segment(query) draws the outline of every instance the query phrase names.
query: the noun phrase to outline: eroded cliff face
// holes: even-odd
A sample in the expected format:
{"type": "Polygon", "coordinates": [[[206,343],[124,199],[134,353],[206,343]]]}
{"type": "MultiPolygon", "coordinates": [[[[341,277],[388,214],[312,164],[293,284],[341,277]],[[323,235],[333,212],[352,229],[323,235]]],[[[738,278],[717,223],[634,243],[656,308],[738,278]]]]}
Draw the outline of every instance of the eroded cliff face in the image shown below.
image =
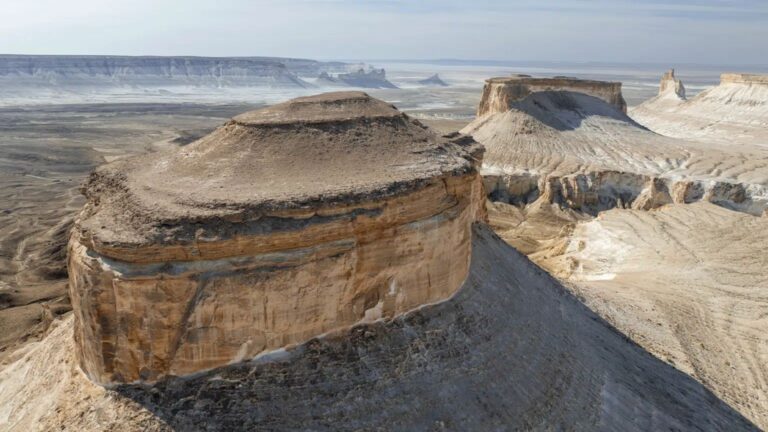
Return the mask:
{"type": "Polygon", "coordinates": [[[483,94],[477,113],[478,117],[496,113],[502,113],[508,111],[511,103],[517,102],[536,92],[555,91],[564,91],[581,93],[598,98],[611,105],[621,112],[626,113],[627,105],[622,95],[620,82],[604,82],[562,77],[548,78],[535,78],[522,75],[518,76],[488,79],[484,87],[483,94]]]}
{"type": "Polygon", "coordinates": [[[70,290],[76,317],[75,334],[81,366],[92,380],[102,383],[153,381],[169,375],[184,375],[244,360],[362,322],[393,317],[414,308],[447,299],[462,285],[469,267],[472,223],[484,218],[484,189],[477,170],[483,148],[465,136],[441,137],[389,106],[362,93],[339,93],[307,98],[240,116],[211,135],[175,153],[106,166],[92,176],[84,189],[89,200],[72,234],[69,246],[70,290]],[[333,163],[317,164],[324,157],[340,161],[339,172],[333,163]],[[175,181],[186,183],[193,195],[174,186],[175,181]]]}
{"type": "Polygon", "coordinates": [[[679,138],[664,137],[611,110],[605,102],[577,92],[540,91],[510,104],[508,110],[479,118],[464,130],[487,147],[482,173],[489,194],[489,224],[501,237],[551,274],[566,281],[570,290],[623,333],[661,359],[703,383],[719,397],[761,427],[768,422],[765,392],[765,320],[768,304],[765,294],[765,231],[768,202],[768,153],[764,150],[767,95],[762,85],[728,81],[689,100],[682,99],[682,86],[671,71],[662,78],[660,93],[643,107],[667,122],[679,138]]]}
{"type": "MultiPolygon", "coordinates": [[[[534,78],[488,79],[479,111],[486,113],[462,130],[487,147],[482,169],[487,191],[493,200],[525,206],[538,201],[594,215],[601,211],[616,208],[653,209],[669,203],[688,203],[704,201],[756,215],[762,215],[768,206],[768,171],[763,162],[768,155],[764,148],[755,147],[745,148],[727,147],[662,136],[640,126],[604,98],[596,97],[591,89],[612,89],[611,82],[603,85],[573,80],[563,82],[564,88],[557,87],[559,80],[541,80],[549,84],[537,90],[518,83],[537,82],[534,78]]],[[[680,97],[682,86],[671,71],[663,77],[663,95],[656,98],[686,104],[680,97]]]]}
{"type": "Polygon", "coordinates": [[[768,187],[762,185],[735,183],[725,181],[680,179],[661,177],[651,175],[608,170],[564,175],[535,176],[528,174],[487,174],[483,176],[486,190],[492,200],[512,204],[523,207],[532,204],[556,204],[562,208],[575,210],[592,215],[615,208],[624,209],[651,210],[670,203],[689,204],[701,201],[711,203],[734,210],[758,216],[764,215],[768,206],[768,187]]]}
{"type": "Polygon", "coordinates": [[[670,70],[664,73],[662,77],[660,82],[659,93],[660,96],[670,94],[668,95],[673,95],[681,99],[685,99],[686,97],[685,88],[682,81],[676,78],[674,69],[670,69],[670,70]]]}
{"type": "Polygon", "coordinates": [[[721,84],[737,83],[740,84],[768,85],[768,75],[753,74],[741,73],[722,73],[721,76],[721,84]]]}
{"type": "Polygon", "coordinates": [[[743,147],[763,149],[768,141],[768,75],[762,75],[739,73],[723,73],[719,85],[700,92],[693,98],[685,99],[668,90],[674,84],[666,74],[662,79],[659,95],[631,109],[630,116],[641,124],[656,132],[667,136],[694,140],[726,146],[732,151],[743,151],[743,147]]]}

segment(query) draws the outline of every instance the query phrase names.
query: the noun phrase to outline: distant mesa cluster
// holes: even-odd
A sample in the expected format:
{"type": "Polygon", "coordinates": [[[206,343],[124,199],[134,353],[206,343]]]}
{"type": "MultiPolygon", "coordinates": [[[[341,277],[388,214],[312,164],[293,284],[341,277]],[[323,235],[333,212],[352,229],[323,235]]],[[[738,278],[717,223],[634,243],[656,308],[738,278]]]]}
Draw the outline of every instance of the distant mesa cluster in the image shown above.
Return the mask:
{"type": "Polygon", "coordinates": [[[320,86],[341,87],[373,88],[382,89],[393,89],[398,88],[386,79],[386,73],[384,69],[371,68],[367,71],[363,68],[359,68],[357,71],[348,73],[340,73],[334,76],[325,71],[321,72],[315,84],[320,86]]]}

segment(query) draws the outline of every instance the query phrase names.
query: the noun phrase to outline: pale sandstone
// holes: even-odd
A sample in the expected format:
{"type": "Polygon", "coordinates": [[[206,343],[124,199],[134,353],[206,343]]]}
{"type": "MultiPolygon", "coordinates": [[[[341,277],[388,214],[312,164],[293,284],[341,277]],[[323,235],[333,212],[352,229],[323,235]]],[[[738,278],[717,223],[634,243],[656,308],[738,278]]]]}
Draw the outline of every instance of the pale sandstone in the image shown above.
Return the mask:
{"type": "Polygon", "coordinates": [[[358,325],[349,331],[318,338],[270,356],[223,367],[181,379],[164,380],[153,385],[135,384],[106,389],[88,380],[77,368],[71,347],[72,319],[68,316],[43,342],[31,345],[26,355],[0,373],[0,429],[9,431],[50,430],[95,431],[199,431],[278,430],[357,431],[397,430],[412,431],[597,430],[604,431],[695,430],[753,431],[757,428],[688,375],[654,358],[594,314],[545,272],[496,237],[488,228],[475,224],[470,271],[460,290],[447,301],[417,309],[390,320],[358,325]]]}
{"type": "MultiPolygon", "coordinates": [[[[735,146],[664,137],[641,126],[610,101],[621,98],[620,90],[609,83],[568,79],[500,78],[488,80],[478,110],[482,115],[462,130],[486,147],[482,172],[491,197],[519,205],[526,205],[540,199],[592,214],[612,208],[654,208],[674,201],[687,203],[703,200],[756,215],[762,214],[768,204],[768,168],[764,162],[768,157],[768,149],[757,146],[735,146]],[[520,84],[540,81],[549,84],[537,87],[520,84]]],[[[670,94],[679,99],[672,72],[663,81],[669,85],[664,93],[666,99],[670,94]]]]}
{"type": "Polygon", "coordinates": [[[755,148],[764,149],[768,146],[768,75],[763,75],[736,73],[726,73],[721,75],[720,84],[702,91],[694,97],[688,99],[679,97],[672,92],[664,91],[664,77],[659,95],[646,101],[630,110],[632,118],[655,132],[671,137],[682,138],[717,144],[726,147],[733,153],[751,151],[755,148]]]}
{"type": "Polygon", "coordinates": [[[659,95],[665,95],[670,94],[681,99],[685,99],[686,95],[684,86],[681,80],[676,78],[674,69],[670,69],[670,70],[664,73],[661,79],[660,84],[659,91],[659,95]]]}
{"type": "Polygon", "coordinates": [[[543,78],[536,78],[524,75],[518,75],[510,77],[489,78],[484,87],[482,99],[477,112],[478,117],[490,114],[508,111],[510,103],[523,100],[532,93],[548,91],[562,91],[577,92],[598,98],[611,105],[620,111],[626,112],[627,106],[621,92],[621,83],[586,80],[565,77],[543,78]]]}
{"type": "MultiPolygon", "coordinates": [[[[731,126],[756,135],[730,133],[727,144],[710,138],[702,142],[664,137],[638,126],[631,119],[607,112],[608,105],[575,93],[566,98],[545,91],[510,105],[508,112],[489,115],[465,130],[488,148],[484,163],[485,183],[494,202],[489,205],[489,222],[501,237],[565,283],[595,311],[648,351],[699,380],[725,401],[763,429],[767,423],[765,318],[768,304],[765,294],[765,220],[768,185],[765,150],[760,148],[758,128],[747,126],[766,122],[768,95],[758,84],[726,83],[702,96],[683,102],[670,72],[662,81],[662,90],[654,103],[685,106],[713,131],[725,132],[724,123],[705,120],[717,117],[732,119],[731,126]]],[[[677,130],[685,138],[691,127],[677,130]]],[[[670,114],[669,119],[680,120],[684,117],[670,114]]]]}
{"type": "Polygon", "coordinates": [[[74,228],[69,247],[70,290],[76,317],[75,333],[81,366],[90,378],[100,383],[154,381],[168,375],[184,375],[246,359],[361,322],[389,318],[422,305],[448,299],[461,285],[469,269],[471,223],[484,218],[482,183],[476,169],[483,149],[469,138],[460,136],[441,137],[388,105],[361,93],[335,93],[300,99],[240,116],[198,141],[177,151],[125,160],[100,168],[83,187],[88,202],[74,228]]]}

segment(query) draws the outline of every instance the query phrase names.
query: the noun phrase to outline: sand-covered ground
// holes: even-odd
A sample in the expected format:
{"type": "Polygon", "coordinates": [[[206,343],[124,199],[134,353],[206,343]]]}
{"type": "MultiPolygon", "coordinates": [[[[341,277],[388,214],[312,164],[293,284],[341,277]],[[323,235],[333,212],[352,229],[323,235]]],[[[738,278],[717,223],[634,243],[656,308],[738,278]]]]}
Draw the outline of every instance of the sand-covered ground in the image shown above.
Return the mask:
{"type": "Polygon", "coordinates": [[[315,339],[275,354],[271,360],[248,361],[151,386],[125,385],[108,390],[89,381],[76,366],[71,348],[72,316],[59,322],[46,340],[26,346],[18,361],[0,372],[0,428],[24,431],[32,429],[85,431],[160,430],[328,430],[606,430],[638,431],[657,430],[756,430],[753,424],[691,377],[647,353],[583,305],[559,283],[496,237],[486,226],[475,225],[470,274],[457,294],[443,302],[418,309],[397,318],[361,325],[348,332],[315,339]]]}
{"type": "Polygon", "coordinates": [[[763,428],[768,424],[768,306],[768,258],[764,252],[768,239],[768,218],[749,215],[706,203],[668,205],[653,211],[614,209],[591,218],[555,206],[531,207],[524,210],[502,203],[489,205],[491,224],[506,241],[527,254],[539,265],[565,282],[567,286],[591,308],[633,340],[661,359],[696,378],[724,400],[763,428]]]}

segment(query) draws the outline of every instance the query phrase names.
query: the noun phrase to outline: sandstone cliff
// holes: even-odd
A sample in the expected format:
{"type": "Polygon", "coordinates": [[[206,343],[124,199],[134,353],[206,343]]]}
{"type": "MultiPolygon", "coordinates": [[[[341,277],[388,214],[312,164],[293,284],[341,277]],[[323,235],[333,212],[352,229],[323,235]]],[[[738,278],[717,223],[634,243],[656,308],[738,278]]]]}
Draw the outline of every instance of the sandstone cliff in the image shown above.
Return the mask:
{"type": "Polygon", "coordinates": [[[664,137],[643,127],[601,99],[579,92],[550,90],[533,93],[510,103],[506,111],[482,116],[464,130],[487,147],[482,170],[492,203],[488,207],[491,226],[506,240],[550,272],[567,281],[567,285],[594,310],[647,350],[697,379],[762,428],[768,423],[765,385],[768,369],[762,359],[766,356],[765,314],[767,310],[764,270],[768,264],[760,250],[766,246],[763,230],[768,199],[768,154],[757,128],[748,124],[764,122],[768,117],[759,118],[761,85],[729,82],[688,101],[681,99],[672,72],[662,79],[663,89],[656,102],[699,110],[701,122],[694,128],[678,128],[682,136],[693,130],[703,134],[720,127],[726,118],[734,119],[728,142],[664,137]]]}
{"type": "Polygon", "coordinates": [[[573,92],[584,94],[598,98],[611,105],[621,112],[626,112],[627,107],[621,92],[621,83],[615,82],[606,82],[583,80],[564,77],[546,78],[536,78],[525,75],[518,75],[510,77],[493,78],[486,81],[477,113],[478,117],[496,113],[502,113],[508,111],[511,104],[521,101],[533,93],[550,91],[573,92]]]}
{"type": "Polygon", "coordinates": [[[170,152],[114,162],[95,171],[82,189],[88,201],[75,225],[69,245],[70,292],[76,316],[76,337],[82,369],[97,383],[151,381],[169,375],[183,375],[245,359],[358,323],[391,317],[411,309],[451,297],[467,275],[470,252],[470,225],[483,216],[482,184],[477,171],[482,148],[466,136],[443,138],[390,106],[363,93],[348,92],[314,96],[243,114],[196,142],[170,152]]]}
{"type": "Polygon", "coordinates": [[[86,431],[172,431],[307,430],[324,431],[413,430],[483,431],[494,430],[594,430],[601,431],[704,430],[752,431],[758,429],[696,380],[648,354],[586,308],[558,282],[478,223],[473,229],[471,269],[461,289],[447,301],[419,309],[390,320],[356,326],[350,332],[319,338],[275,354],[221,368],[182,379],[166,380],[151,386],[136,384],[107,389],[93,384],[76,371],[71,348],[72,321],[67,319],[46,339],[0,375],[1,428],[23,432],[34,428],[86,431]]]}
{"type": "Polygon", "coordinates": [[[127,87],[135,86],[147,88],[177,86],[233,87],[261,87],[300,88],[309,87],[308,83],[299,78],[298,74],[307,75],[323,67],[322,63],[311,60],[264,57],[122,56],[54,56],[0,55],[0,80],[4,92],[17,87],[29,92],[46,87],[56,88],[61,91],[76,90],[80,88],[127,87]]]}
{"type": "Polygon", "coordinates": [[[671,202],[688,203],[703,200],[760,216],[768,205],[768,171],[763,162],[768,156],[764,148],[755,147],[739,151],[710,144],[663,137],[640,126],[620,110],[621,106],[610,102],[623,99],[615,85],[569,79],[537,79],[524,77],[487,80],[478,111],[481,116],[461,131],[472,136],[486,147],[483,170],[487,188],[493,198],[524,205],[540,200],[593,214],[612,208],[655,208],[671,202]]]}
{"type": "Polygon", "coordinates": [[[659,95],[633,108],[630,113],[632,118],[655,132],[672,137],[692,139],[729,146],[737,145],[743,148],[763,147],[768,140],[768,75],[726,73],[721,75],[720,85],[705,90],[690,99],[663,96],[666,79],[662,79],[662,88],[659,95]]]}

